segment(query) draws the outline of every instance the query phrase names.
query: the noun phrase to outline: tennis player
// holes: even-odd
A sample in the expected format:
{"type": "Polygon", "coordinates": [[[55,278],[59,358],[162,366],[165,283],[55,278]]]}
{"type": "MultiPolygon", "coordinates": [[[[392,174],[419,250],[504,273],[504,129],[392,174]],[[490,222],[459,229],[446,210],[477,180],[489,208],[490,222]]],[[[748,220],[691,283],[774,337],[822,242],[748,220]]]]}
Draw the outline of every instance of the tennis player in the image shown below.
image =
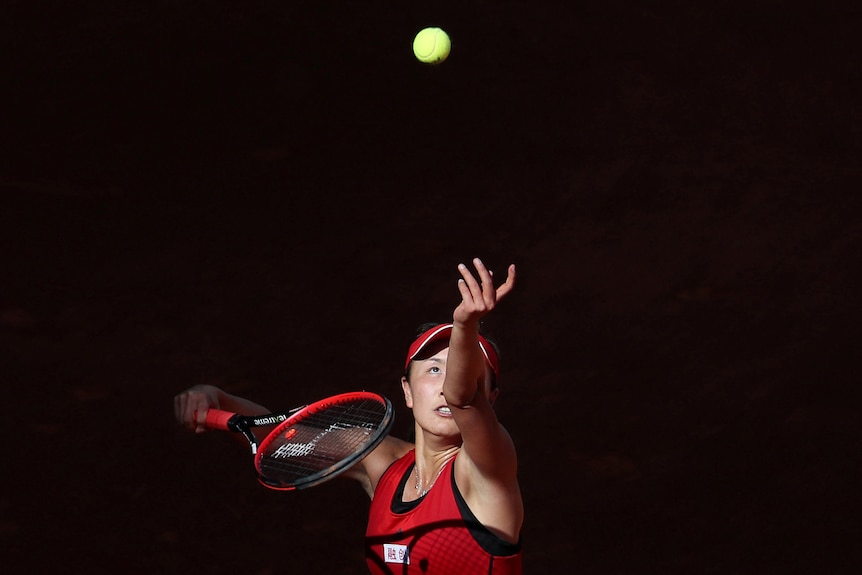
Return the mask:
{"type": "MultiPolygon", "coordinates": [[[[498,394],[499,363],[497,347],[480,333],[480,321],[515,287],[515,265],[508,266],[506,281],[495,289],[492,274],[478,258],[473,260],[476,276],[464,264],[458,265],[461,301],[454,311],[452,324],[425,324],[407,350],[401,386],[407,407],[413,411],[415,444],[390,436],[344,475],[359,482],[371,499],[365,542],[368,571],[373,575],[419,574],[426,575],[522,575],[521,533],[524,511],[517,475],[517,457],[513,441],[496,416],[492,406],[498,394]]],[[[176,418],[189,428],[201,433],[208,408],[225,409],[251,415],[270,413],[266,408],[211,386],[196,386],[175,397],[176,418]]]]}

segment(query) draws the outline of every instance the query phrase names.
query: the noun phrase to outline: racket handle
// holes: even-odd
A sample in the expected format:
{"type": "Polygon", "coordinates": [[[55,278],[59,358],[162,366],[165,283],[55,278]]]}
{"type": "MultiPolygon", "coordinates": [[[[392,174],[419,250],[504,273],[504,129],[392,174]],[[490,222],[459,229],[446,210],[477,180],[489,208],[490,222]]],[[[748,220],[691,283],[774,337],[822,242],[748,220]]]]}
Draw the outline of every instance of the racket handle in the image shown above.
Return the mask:
{"type": "Polygon", "coordinates": [[[237,414],[232,412],[215,409],[209,409],[206,416],[205,425],[207,428],[228,431],[232,430],[228,422],[237,414]]]}

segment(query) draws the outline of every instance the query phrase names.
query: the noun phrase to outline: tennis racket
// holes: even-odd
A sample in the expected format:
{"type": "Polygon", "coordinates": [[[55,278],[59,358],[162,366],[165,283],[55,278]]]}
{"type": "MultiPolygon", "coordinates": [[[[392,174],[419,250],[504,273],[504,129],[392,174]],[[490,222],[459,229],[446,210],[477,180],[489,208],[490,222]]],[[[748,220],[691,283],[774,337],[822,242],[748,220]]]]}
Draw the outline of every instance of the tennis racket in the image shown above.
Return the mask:
{"type": "Polygon", "coordinates": [[[266,487],[277,490],[296,490],[308,488],[338,476],[373,450],[388,434],[394,421],[394,411],[390,400],[376,393],[361,391],[332,396],[290,411],[259,416],[245,416],[231,412],[213,409],[208,410],[204,423],[209,428],[242,433],[250,444],[259,481],[266,487]],[[259,443],[252,428],[276,425],[259,443]]]}

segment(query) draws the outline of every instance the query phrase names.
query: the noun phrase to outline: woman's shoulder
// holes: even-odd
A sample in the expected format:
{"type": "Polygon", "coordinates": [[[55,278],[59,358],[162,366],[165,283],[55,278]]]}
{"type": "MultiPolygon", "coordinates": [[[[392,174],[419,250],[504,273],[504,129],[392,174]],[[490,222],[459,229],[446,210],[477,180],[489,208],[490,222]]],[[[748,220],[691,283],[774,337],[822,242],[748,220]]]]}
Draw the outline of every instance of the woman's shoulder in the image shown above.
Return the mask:
{"type": "Polygon", "coordinates": [[[356,466],[346,474],[359,481],[363,486],[369,496],[373,496],[374,491],[384,473],[397,461],[410,454],[414,447],[414,444],[392,436],[388,436],[356,466]]]}
{"type": "Polygon", "coordinates": [[[414,444],[410,442],[391,436],[387,436],[381,443],[369,456],[376,459],[378,465],[383,466],[383,471],[396,461],[406,456],[414,450],[414,444]]]}

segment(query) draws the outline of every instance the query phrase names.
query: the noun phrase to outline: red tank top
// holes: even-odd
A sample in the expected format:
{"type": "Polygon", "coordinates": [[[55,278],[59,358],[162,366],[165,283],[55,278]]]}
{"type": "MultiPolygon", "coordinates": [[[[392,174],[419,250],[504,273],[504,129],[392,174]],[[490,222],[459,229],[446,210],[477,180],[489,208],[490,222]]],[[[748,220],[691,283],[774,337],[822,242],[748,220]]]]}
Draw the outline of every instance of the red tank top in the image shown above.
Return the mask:
{"type": "Polygon", "coordinates": [[[412,451],[391,465],[381,478],[371,503],[366,534],[366,554],[368,570],[374,575],[522,575],[521,545],[509,543],[499,538],[478,522],[467,506],[454,481],[454,458],[446,463],[437,482],[425,496],[416,501],[406,503],[402,501],[404,489],[413,471],[416,452],[412,451]]]}

